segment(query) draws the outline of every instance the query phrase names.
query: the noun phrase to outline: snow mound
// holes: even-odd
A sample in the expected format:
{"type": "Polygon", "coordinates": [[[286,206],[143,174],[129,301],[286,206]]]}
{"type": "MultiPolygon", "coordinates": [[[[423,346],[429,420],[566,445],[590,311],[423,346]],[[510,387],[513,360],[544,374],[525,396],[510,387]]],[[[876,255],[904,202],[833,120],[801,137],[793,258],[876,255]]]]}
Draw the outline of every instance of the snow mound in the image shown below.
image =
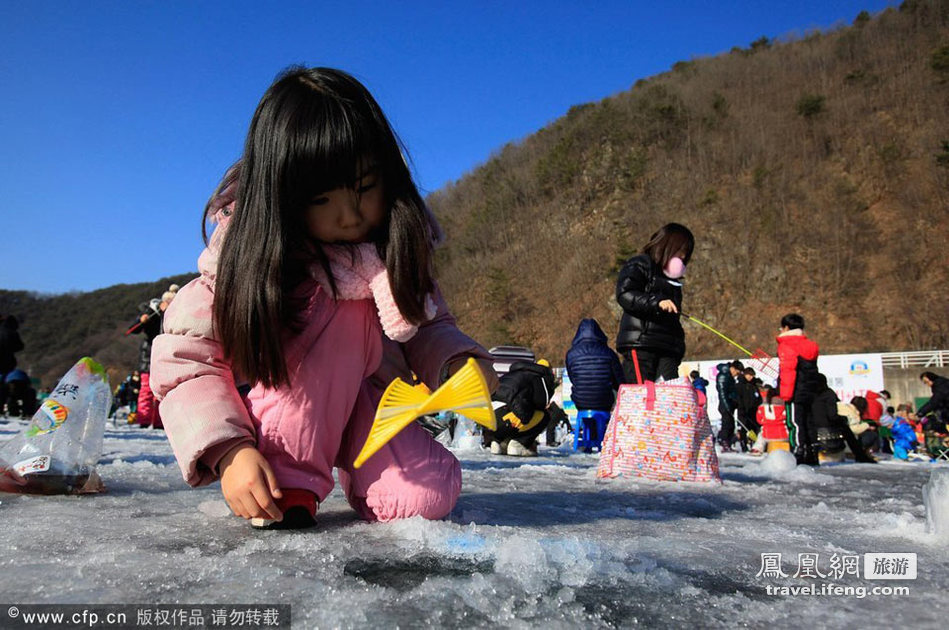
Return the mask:
{"type": "Polygon", "coordinates": [[[774,450],[767,454],[760,464],[759,467],[761,471],[771,476],[789,472],[794,470],[797,466],[796,460],[793,454],[788,451],[782,450],[774,450]]]}

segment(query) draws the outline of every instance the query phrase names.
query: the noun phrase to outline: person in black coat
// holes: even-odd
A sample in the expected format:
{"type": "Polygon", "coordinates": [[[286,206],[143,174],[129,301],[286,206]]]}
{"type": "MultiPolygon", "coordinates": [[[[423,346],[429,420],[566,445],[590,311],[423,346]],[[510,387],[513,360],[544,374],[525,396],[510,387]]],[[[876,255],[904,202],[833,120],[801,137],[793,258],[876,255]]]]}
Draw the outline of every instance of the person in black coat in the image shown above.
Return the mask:
{"type": "Polygon", "coordinates": [[[747,452],[750,432],[758,433],[757,410],[761,402],[761,397],[755,379],[755,370],[750,367],[745,367],[738,378],[736,386],[737,398],[738,431],[740,444],[742,452],[747,452]]]}
{"type": "MultiPolygon", "coordinates": [[[[867,454],[859,439],[855,436],[851,429],[847,418],[838,414],[837,404],[839,400],[836,394],[827,384],[826,376],[818,372],[816,376],[816,393],[811,404],[811,411],[810,420],[817,436],[821,448],[825,448],[840,436],[854,454],[855,461],[859,463],[876,463],[875,459],[867,454]]],[[[809,465],[819,465],[818,461],[802,462],[809,465]]]]}
{"type": "Polygon", "coordinates": [[[716,378],[716,389],[718,397],[718,408],[721,418],[721,422],[718,440],[724,451],[731,451],[735,425],[735,413],[738,405],[737,376],[744,368],[743,363],[737,361],[721,363],[716,366],[717,371],[716,378]]]}
{"type": "Polygon", "coordinates": [[[571,389],[570,397],[578,410],[594,410],[611,412],[615,401],[615,392],[624,381],[624,375],[618,357],[608,345],[607,338],[595,319],[588,318],[581,321],[569,350],[566,355],[566,368],[570,379],[571,389]]]}
{"type": "Polygon", "coordinates": [[[919,408],[917,415],[920,419],[926,418],[926,430],[946,433],[946,424],[949,419],[949,379],[926,370],[920,376],[921,381],[931,388],[932,394],[930,400],[919,408]]]}
{"type": "Polygon", "coordinates": [[[678,376],[678,369],[685,352],[684,332],[680,320],[682,297],[682,278],[694,248],[694,237],[687,227],[671,222],[652,235],[641,254],[628,260],[620,271],[616,287],[616,299],[623,311],[616,340],[616,348],[623,358],[625,382],[638,383],[633,353],[635,353],[642,379],[652,381],[660,377],[670,381],[678,376]]]}
{"type": "Polygon", "coordinates": [[[484,430],[482,438],[483,444],[490,447],[492,453],[520,456],[537,456],[536,437],[547,428],[551,418],[548,408],[553,398],[557,382],[548,362],[542,359],[536,363],[525,361],[514,362],[507,373],[501,376],[499,386],[492,396],[497,424],[497,431],[484,430]]]}
{"type": "Polygon", "coordinates": [[[154,340],[162,331],[163,314],[164,310],[162,300],[156,298],[151,300],[144,306],[143,311],[129,329],[127,334],[140,334],[144,336],[140,345],[137,367],[140,373],[150,372],[151,352],[151,347],[154,340]]]}
{"type": "Polygon", "coordinates": [[[0,314],[0,413],[2,411],[7,399],[7,387],[3,386],[6,376],[16,368],[17,364],[15,354],[25,348],[18,332],[18,320],[12,315],[4,316],[0,314]]]}

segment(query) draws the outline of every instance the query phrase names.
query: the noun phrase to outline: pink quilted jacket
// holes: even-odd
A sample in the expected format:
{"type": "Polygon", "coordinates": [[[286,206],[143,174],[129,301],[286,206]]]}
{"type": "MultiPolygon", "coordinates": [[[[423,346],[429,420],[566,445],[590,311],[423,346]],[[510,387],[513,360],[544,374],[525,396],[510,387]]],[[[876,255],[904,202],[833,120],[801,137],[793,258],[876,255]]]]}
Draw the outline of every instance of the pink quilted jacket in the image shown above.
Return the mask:
{"type": "MultiPolygon", "coordinates": [[[[320,396],[340,397],[339,405],[351,410],[356,391],[367,385],[378,395],[397,376],[409,381],[412,371],[432,389],[438,386],[443,367],[454,358],[465,356],[490,359],[490,354],[459,330],[438,290],[429,303],[430,319],[417,328],[402,319],[392,299],[385,270],[371,246],[358,246],[355,264],[350,248],[327,248],[340,299],[335,301],[325,287],[326,281],[318,264],[312,268],[312,278],[295,290],[308,299],[305,315],[307,323],[302,333],[285,335],[285,353],[292,380],[305,356],[310,365],[324,365],[336,380],[332,387],[320,396]],[[309,353],[329,325],[340,348],[315,361],[309,353]],[[349,353],[348,348],[357,346],[363,350],[349,353]]],[[[218,461],[229,450],[241,442],[258,444],[260,427],[258,411],[276,410],[298,424],[306,422],[307,408],[292,409],[307,403],[293,388],[316,387],[312,374],[292,382],[294,387],[269,390],[256,386],[247,399],[238,394],[239,376],[233,374],[212,326],[213,289],[218,255],[228,220],[224,218],[199,259],[200,276],[181,289],[164,317],[164,333],[155,339],[152,353],[151,380],[166,431],[186,481],[193,486],[215,481],[218,461]]],[[[324,458],[331,467],[338,444],[328,451],[319,440],[285,445],[300,458],[324,458]]],[[[312,485],[332,487],[332,479],[290,479],[302,487],[312,485]]],[[[308,435],[306,426],[283,426],[280,431],[290,436],[308,435]]],[[[337,401],[326,401],[329,410],[337,401]]],[[[320,343],[333,342],[324,337],[320,343]]]]}

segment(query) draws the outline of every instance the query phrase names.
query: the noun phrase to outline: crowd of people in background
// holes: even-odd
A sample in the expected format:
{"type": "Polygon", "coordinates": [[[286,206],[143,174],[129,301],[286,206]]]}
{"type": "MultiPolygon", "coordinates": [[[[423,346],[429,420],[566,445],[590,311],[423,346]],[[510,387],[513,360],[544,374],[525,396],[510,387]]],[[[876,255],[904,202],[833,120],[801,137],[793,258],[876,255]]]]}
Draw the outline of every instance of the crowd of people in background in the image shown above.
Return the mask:
{"type": "MultiPolygon", "coordinates": [[[[804,333],[804,318],[793,313],[783,317],[777,338],[780,373],[775,386],[764,383],[753,368],[737,360],[716,365],[716,387],[721,423],[717,438],[720,452],[749,452],[753,455],[764,454],[769,441],[787,441],[798,463],[815,466],[823,462],[842,461],[848,451],[857,463],[876,463],[875,454],[888,454],[899,460],[949,458],[946,420],[949,416],[949,379],[926,371],[919,378],[932,389],[932,398],[915,413],[909,403],[891,406],[889,391],[869,391],[843,402],[829,385],[826,376],[817,370],[818,345],[804,333]]],[[[638,376],[631,367],[639,351],[628,347],[621,364],[598,323],[592,319],[583,319],[566,356],[566,370],[572,385],[570,397],[577,409],[611,413],[620,385],[646,379],[645,370],[651,379],[673,376],[656,367],[660,361],[640,360],[638,376]]],[[[549,420],[547,411],[552,405],[550,374],[545,366],[523,363],[501,378],[498,421],[522,441],[513,446],[486,433],[485,446],[497,454],[536,454],[536,438],[549,420]],[[509,425],[513,390],[519,390],[524,400],[532,399],[532,405],[522,404],[513,425],[509,425]],[[531,431],[518,434],[516,429],[529,427],[531,431]],[[547,388],[543,387],[542,373],[547,375],[547,388]]],[[[704,405],[708,381],[695,370],[688,377],[704,405]]],[[[573,430],[582,431],[582,420],[573,430]]]]}
{"type": "MultiPolygon", "coordinates": [[[[764,454],[770,442],[787,442],[798,463],[810,465],[843,460],[847,452],[857,463],[876,463],[875,454],[887,454],[901,460],[934,458],[949,451],[946,421],[949,416],[949,380],[928,371],[921,375],[922,382],[933,389],[933,397],[915,413],[909,403],[891,407],[889,391],[869,392],[842,402],[815,365],[820,349],[804,335],[804,318],[792,313],[782,320],[778,339],[781,370],[776,387],[763,382],[754,369],[737,360],[716,365],[716,387],[721,424],[717,437],[719,451],[764,454]]],[[[497,455],[536,456],[538,435],[553,425],[551,410],[563,414],[551,395],[558,383],[546,361],[513,363],[508,373],[501,375],[501,386],[494,396],[499,431],[484,432],[483,445],[497,455]]],[[[620,385],[631,382],[596,319],[583,319],[579,325],[565,362],[571,385],[570,398],[578,411],[612,412],[620,385]]],[[[696,370],[687,376],[704,406],[709,383],[696,370]]],[[[570,430],[583,431],[582,418],[570,430]]]]}
{"type": "Polygon", "coordinates": [[[924,372],[920,377],[923,383],[932,388],[933,397],[915,414],[911,404],[904,403],[895,408],[889,405],[890,393],[869,391],[843,402],[828,385],[826,376],[817,371],[818,346],[804,334],[804,318],[797,314],[789,314],[782,319],[777,340],[780,371],[777,387],[773,387],[756,378],[755,371],[742,365],[740,360],[717,365],[716,387],[719,401],[718,410],[722,418],[718,441],[723,452],[738,450],[759,454],[763,449],[762,433],[766,432],[765,423],[785,419],[790,446],[799,464],[818,465],[821,460],[838,462],[847,448],[857,462],[871,463],[876,461],[872,454],[885,453],[903,460],[943,457],[949,443],[945,421],[949,414],[949,380],[930,372],[924,372]],[[750,448],[746,438],[750,430],[760,438],[750,448]]]}
{"type": "MultiPolygon", "coordinates": [[[[117,413],[130,422],[143,427],[161,428],[162,424],[153,395],[148,385],[152,340],[161,333],[163,314],[176,295],[179,286],[173,284],[160,298],[152,299],[141,307],[141,312],[126,334],[140,334],[144,335],[139,351],[137,368],[114,388],[110,417],[115,417],[117,413]]],[[[48,389],[37,389],[35,385],[38,381],[18,366],[16,354],[22,351],[25,346],[19,334],[19,321],[14,315],[0,314],[0,414],[11,417],[30,418],[50,393],[48,389]]]]}
{"type": "MultiPolygon", "coordinates": [[[[804,333],[804,317],[793,313],[782,318],[777,339],[780,373],[775,386],[763,382],[754,369],[737,360],[717,364],[715,381],[721,425],[717,437],[720,452],[746,452],[763,455],[769,441],[786,441],[799,464],[817,465],[821,462],[841,461],[848,449],[856,463],[876,463],[875,453],[887,453],[900,460],[937,457],[949,446],[945,421],[949,416],[949,380],[928,371],[921,375],[922,382],[933,389],[933,398],[914,415],[910,404],[891,407],[889,391],[871,392],[842,402],[817,367],[819,346],[804,333]]],[[[652,345],[645,349],[630,345],[616,355],[597,321],[585,318],[579,325],[565,362],[571,385],[570,398],[578,410],[611,414],[621,384],[678,377],[678,360],[675,352],[665,358],[653,360],[649,355],[665,356],[652,345]],[[676,374],[669,372],[674,362],[676,374]]],[[[496,454],[537,455],[537,437],[550,422],[555,380],[545,360],[539,364],[515,363],[508,374],[501,376],[501,387],[495,396],[499,432],[485,432],[484,445],[496,454]]],[[[620,280],[617,293],[628,292],[627,304],[653,304],[654,312],[662,310],[655,296],[639,295],[631,288],[636,271],[630,271],[620,280]]],[[[625,317],[617,342],[631,341],[630,330],[650,328],[640,319],[625,317]]],[[[694,370],[688,376],[703,406],[709,382],[694,370]]],[[[633,263],[635,268],[648,271],[655,263],[641,258],[633,263]]],[[[583,431],[582,418],[572,430],[583,431]]],[[[686,256],[689,248],[675,250],[686,256]]],[[[673,292],[673,306],[680,297],[673,292]]],[[[655,286],[647,278],[643,286],[655,286]]],[[[634,342],[642,343],[642,334],[634,342]]]]}

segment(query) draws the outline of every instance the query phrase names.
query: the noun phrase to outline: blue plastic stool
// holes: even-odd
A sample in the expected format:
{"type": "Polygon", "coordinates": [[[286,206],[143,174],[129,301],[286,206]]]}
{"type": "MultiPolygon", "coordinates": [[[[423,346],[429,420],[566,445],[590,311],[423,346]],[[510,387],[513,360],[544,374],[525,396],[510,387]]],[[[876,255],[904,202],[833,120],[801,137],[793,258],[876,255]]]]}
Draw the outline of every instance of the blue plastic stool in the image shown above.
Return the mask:
{"type": "Polygon", "coordinates": [[[574,451],[581,449],[591,449],[595,448],[599,451],[607,428],[610,417],[609,412],[594,410],[580,410],[577,417],[575,430],[574,451]]]}

